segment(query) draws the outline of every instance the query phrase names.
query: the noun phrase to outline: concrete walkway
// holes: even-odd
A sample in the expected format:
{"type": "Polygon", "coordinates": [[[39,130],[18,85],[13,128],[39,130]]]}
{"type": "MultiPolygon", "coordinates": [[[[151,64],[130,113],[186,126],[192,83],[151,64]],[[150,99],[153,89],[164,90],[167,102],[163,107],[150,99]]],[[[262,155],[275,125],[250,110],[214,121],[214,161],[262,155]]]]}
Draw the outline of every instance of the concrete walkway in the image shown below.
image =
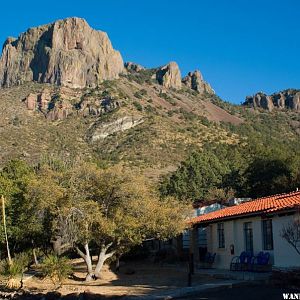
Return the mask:
{"type": "Polygon", "coordinates": [[[222,269],[204,269],[196,268],[195,271],[196,274],[200,274],[206,277],[211,277],[217,279],[239,280],[250,281],[268,281],[271,275],[271,272],[263,272],[265,273],[259,272],[235,271],[233,271],[222,269]]]}

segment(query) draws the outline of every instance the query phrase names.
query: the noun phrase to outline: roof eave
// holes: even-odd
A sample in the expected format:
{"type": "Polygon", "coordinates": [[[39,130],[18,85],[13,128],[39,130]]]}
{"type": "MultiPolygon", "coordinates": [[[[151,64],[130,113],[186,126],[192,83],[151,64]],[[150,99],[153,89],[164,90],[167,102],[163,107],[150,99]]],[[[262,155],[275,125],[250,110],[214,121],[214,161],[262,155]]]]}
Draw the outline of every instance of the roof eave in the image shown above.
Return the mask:
{"type": "Polygon", "coordinates": [[[266,215],[271,215],[283,213],[294,212],[300,207],[296,206],[295,207],[291,207],[279,210],[271,211],[260,211],[252,213],[249,213],[232,216],[225,217],[208,220],[204,220],[199,222],[192,223],[191,225],[193,226],[203,224],[207,225],[207,224],[220,222],[221,221],[226,221],[230,220],[239,219],[250,217],[266,215]]]}

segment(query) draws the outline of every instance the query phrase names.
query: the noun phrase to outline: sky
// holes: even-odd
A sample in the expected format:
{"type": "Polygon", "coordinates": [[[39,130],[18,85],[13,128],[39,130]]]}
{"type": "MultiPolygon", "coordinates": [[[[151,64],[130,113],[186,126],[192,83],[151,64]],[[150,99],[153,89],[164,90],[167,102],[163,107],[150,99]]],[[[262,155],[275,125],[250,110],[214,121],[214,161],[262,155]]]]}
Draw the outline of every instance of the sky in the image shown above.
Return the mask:
{"type": "Polygon", "coordinates": [[[300,88],[300,0],[154,0],[54,0],[48,1],[26,0],[14,0],[1,2],[0,23],[0,44],[9,36],[17,36],[29,28],[73,16],[85,18],[91,27],[107,32],[115,49],[120,51],[125,61],[133,61],[150,68],[166,64],[170,61],[177,61],[183,76],[197,68],[222,99],[238,104],[244,101],[245,97],[260,91],[271,93],[288,88],[300,88]]]}

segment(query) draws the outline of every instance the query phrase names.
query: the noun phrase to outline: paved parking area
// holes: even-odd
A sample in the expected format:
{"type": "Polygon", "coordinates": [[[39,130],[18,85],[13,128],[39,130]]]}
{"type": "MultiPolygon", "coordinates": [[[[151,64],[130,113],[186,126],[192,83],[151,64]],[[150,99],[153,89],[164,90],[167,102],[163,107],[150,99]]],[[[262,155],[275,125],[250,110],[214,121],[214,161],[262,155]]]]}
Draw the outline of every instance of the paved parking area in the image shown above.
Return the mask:
{"type": "MultiPolygon", "coordinates": [[[[230,288],[219,290],[209,290],[197,293],[196,297],[194,296],[183,297],[179,299],[200,300],[278,300],[284,300],[283,293],[295,293],[300,295],[300,289],[292,289],[276,287],[259,285],[257,286],[242,286],[230,288]]],[[[287,298],[290,299],[298,299],[296,298],[287,298]]]]}

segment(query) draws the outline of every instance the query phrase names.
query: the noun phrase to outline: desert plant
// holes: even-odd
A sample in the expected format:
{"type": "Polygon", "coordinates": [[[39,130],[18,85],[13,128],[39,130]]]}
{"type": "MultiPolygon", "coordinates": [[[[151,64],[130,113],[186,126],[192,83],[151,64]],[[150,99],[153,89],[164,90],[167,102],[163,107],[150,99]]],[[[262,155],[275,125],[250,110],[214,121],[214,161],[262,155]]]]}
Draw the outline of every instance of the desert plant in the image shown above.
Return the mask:
{"type": "Polygon", "coordinates": [[[0,273],[7,278],[7,281],[6,286],[9,288],[18,288],[22,287],[22,282],[23,274],[27,268],[30,263],[30,258],[28,254],[29,253],[24,252],[19,254],[18,254],[10,261],[7,259],[1,261],[0,266],[0,273]]]}
{"type": "Polygon", "coordinates": [[[139,103],[135,101],[134,100],[133,104],[138,111],[142,111],[143,109],[142,105],[139,103]]]}
{"type": "Polygon", "coordinates": [[[58,285],[62,285],[64,280],[72,273],[72,268],[69,261],[66,257],[61,257],[53,254],[49,254],[44,260],[42,266],[42,272],[44,276],[45,277],[49,277],[53,283],[55,285],[60,284],[58,285]]]}

